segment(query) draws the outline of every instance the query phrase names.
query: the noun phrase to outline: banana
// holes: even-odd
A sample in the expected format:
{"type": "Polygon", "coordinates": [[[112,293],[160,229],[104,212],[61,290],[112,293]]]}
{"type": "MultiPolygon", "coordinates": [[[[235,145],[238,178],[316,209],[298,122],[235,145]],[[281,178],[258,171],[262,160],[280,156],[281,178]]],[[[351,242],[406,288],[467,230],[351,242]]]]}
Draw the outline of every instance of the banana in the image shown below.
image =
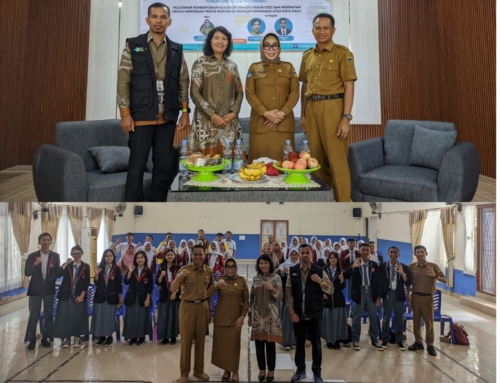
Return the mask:
{"type": "Polygon", "coordinates": [[[254,163],[247,165],[248,168],[253,169],[262,169],[260,168],[265,167],[265,163],[263,162],[256,162],[258,163],[254,163]]]}
{"type": "Polygon", "coordinates": [[[243,167],[243,172],[248,176],[256,176],[261,175],[261,173],[260,169],[256,169],[245,167],[244,169],[243,167]]]}
{"type": "Polygon", "coordinates": [[[240,169],[239,173],[238,173],[240,178],[244,181],[250,181],[251,179],[251,177],[246,175],[243,171],[243,169],[240,169]]]}

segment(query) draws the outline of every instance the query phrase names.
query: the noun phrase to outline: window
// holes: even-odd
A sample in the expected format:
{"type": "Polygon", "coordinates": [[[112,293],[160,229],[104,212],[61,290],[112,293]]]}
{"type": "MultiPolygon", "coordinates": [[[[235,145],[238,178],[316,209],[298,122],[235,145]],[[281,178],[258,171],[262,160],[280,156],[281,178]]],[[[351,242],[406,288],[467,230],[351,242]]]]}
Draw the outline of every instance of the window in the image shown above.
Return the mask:
{"type": "Polygon", "coordinates": [[[477,291],[494,296],[496,295],[496,281],[495,283],[496,274],[495,270],[496,266],[495,251],[496,247],[495,230],[495,220],[496,210],[495,205],[490,204],[486,205],[481,205],[477,206],[477,252],[478,256],[477,263],[477,291]]]}
{"type": "Polygon", "coordinates": [[[107,233],[107,228],[105,216],[106,212],[103,208],[103,212],[99,231],[97,239],[97,247],[96,262],[97,266],[100,262],[103,252],[110,247],[109,245],[109,241],[107,233]]]}
{"type": "Polygon", "coordinates": [[[476,206],[465,206],[464,210],[465,228],[465,237],[464,239],[465,243],[464,266],[464,273],[475,276],[476,274],[476,231],[477,211],[476,206]]]}
{"type": "Polygon", "coordinates": [[[447,266],[446,251],[444,245],[442,226],[440,217],[441,213],[441,210],[429,210],[426,218],[421,241],[420,244],[426,247],[428,254],[426,259],[430,262],[436,263],[443,272],[444,274],[447,266]]]}
{"type": "Polygon", "coordinates": [[[22,287],[21,286],[21,278],[23,274],[21,267],[21,259],[22,261],[20,250],[15,239],[12,224],[8,203],[0,203],[0,293],[22,287]]]}
{"type": "Polygon", "coordinates": [[[268,242],[270,236],[274,236],[274,242],[282,243],[280,241],[285,241],[288,245],[288,221],[283,221],[261,220],[261,236],[260,240],[261,250],[263,249],[264,244],[268,242]]]}
{"type": "Polygon", "coordinates": [[[61,265],[66,262],[70,254],[72,246],[75,246],[75,240],[71,228],[67,211],[67,207],[63,205],[61,217],[53,250],[60,255],[60,259],[61,265]]]}

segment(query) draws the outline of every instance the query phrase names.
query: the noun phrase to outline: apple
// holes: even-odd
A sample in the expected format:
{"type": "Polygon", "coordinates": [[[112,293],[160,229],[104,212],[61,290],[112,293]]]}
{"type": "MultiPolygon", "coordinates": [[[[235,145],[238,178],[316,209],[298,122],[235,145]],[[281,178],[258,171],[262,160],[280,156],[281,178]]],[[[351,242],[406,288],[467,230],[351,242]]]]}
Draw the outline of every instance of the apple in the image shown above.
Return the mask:
{"type": "Polygon", "coordinates": [[[307,160],[311,158],[311,155],[307,152],[302,151],[301,153],[300,151],[299,158],[302,159],[307,160]]]}
{"type": "Polygon", "coordinates": [[[313,168],[317,168],[319,165],[318,160],[314,158],[310,158],[308,161],[308,168],[312,169],[313,168]]]}
{"type": "Polygon", "coordinates": [[[293,169],[294,167],[294,163],[291,161],[289,161],[285,160],[284,162],[283,160],[282,167],[285,169],[293,169]]]}
{"type": "Polygon", "coordinates": [[[293,169],[299,170],[303,170],[307,168],[307,161],[303,159],[299,159],[294,165],[293,169]]]}

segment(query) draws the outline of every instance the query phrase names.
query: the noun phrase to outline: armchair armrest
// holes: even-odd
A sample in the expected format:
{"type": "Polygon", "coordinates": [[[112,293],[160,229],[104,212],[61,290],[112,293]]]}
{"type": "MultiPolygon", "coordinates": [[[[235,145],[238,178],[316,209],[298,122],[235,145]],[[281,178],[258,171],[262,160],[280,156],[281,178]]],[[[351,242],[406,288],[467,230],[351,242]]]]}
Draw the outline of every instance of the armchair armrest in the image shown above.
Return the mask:
{"type": "Polygon", "coordinates": [[[348,161],[351,177],[351,195],[352,201],[357,202],[363,201],[362,193],[359,188],[360,184],[360,175],[384,165],[383,137],[376,137],[371,139],[354,143],[349,146],[348,161]]]}
{"type": "Polygon", "coordinates": [[[472,200],[477,189],[480,171],[480,159],[479,154],[475,146],[467,142],[460,142],[451,148],[444,156],[438,175],[438,199],[442,202],[468,202],[472,200]]]}
{"type": "Polygon", "coordinates": [[[83,160],[80,156],[68,150],[52,145],[43,145],[36,151],[33,162],[33,177],[36,194],[39,201],[80,202],[88,200],[88,184],[86,170],[83,160]]]}

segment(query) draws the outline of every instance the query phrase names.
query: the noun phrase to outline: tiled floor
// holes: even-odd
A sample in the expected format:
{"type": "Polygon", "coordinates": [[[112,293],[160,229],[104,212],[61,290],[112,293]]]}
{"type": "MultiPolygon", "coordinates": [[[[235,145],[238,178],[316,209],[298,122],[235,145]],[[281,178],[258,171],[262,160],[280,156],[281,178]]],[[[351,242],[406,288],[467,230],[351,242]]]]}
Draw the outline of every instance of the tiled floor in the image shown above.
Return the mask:
{"type": "MultiPolygon", "coordinates": [[[[0,201],[9,201],[24,202],[37,201],[37,199],[33,184],[32,167],[29,165],[20,165],[1,171],[0,172],[0,201]]],[[[472,202],[496,202],[496,180],[485,176],[480,176],[478,188],[472,202]]]]}
{"type": "MultiPolygon", "coordinates": [[[[81,349],[62,349],[57,339],[53,348],[46,349],[37,344],[37,348],[30,352],[22,341],[26,328],[28,297],[0,306],[0,382],[137,382],[168,382],[177,380],[179,375],[179,358],[180,344],[163,346],[149,341],[141,346],[130,346],[122,342],[117,342],[110,348],[98,347],[89,342],[81,349]]],[[[370,346],[367,331],[367,325],[363,325],[360,352],[345,348],[339,351],[323,348],[323,377],[331,381],[364,382],[495,382],[496,372],[496,331],[495,318],[460,305],[457,298],[443,295],[443,311],[465,327],[469,333],[470,347],[439,343],[439,324],[435,325],[437,357],[429,357],[426,352],[401,352],[392,344],[385,352],[378,352],[370,346]]],[[[242,334],[240,365],[240,381],[257,381],[258,371],[253,342],[248,342],[248,327],[244,326],[242,334]]],[[[276,381],[289,381],[293,371],[293,351],[286,351],[278,345],[276,381]]],[[[205,367],[212,381],[219,381],[223,372],[210,364],[212,336],[207,336],[205,346],[205,367]]],[[[408,324],[408,345],[413,342],[412,324],[408,324]]],[[[307,348],[306,359],[310,368],[311,349],[307,348]]],[[[307,382],[312,376],[309,370],[307,382]]]]}

